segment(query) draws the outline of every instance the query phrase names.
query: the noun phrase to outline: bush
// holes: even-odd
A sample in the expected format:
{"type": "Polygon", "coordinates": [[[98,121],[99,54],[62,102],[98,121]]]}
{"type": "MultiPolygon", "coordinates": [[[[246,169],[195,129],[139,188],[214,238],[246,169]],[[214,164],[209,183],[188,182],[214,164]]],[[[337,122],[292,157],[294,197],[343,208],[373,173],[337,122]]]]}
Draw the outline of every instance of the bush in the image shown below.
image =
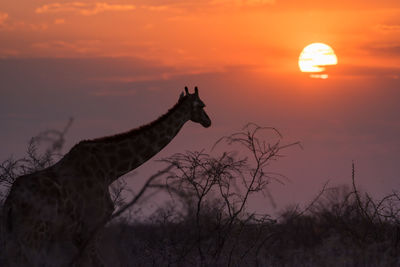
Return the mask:
{"type": "MultiPolygon", "coordinates": [[[[249,123],[243,130],[218,140],[214,152],[219,148],[222,152],[215,156],[202,151],[178,153],[162,160],[167,166],[149,178],[141,190],[128,201],[122,197],[122,192],[128,188],[124,179],[114,185],[110,190],[117,208],[113,215],[98,226],[102,233],[101,252],[109,266],[298,266],[400,266],[400,195],[396,191],[377,202],[371,196],[358,190],[356,185],[354,163],[351,187],[328,188],[326,184],[312,202],[304,209],[296,207],[283,211],[280,216],[273,218],[267,214],[256,214],[248,211],[248,199],[255,194],[269,194],[268,185],[273,181],[282,182],[283,175],[268,172],[269,165],[280,158],[282,150],[298,144],[281,144],[281,135],[274,128],[265,128],[249,123]],[[149,193],[168,192],[170,200],[143,222],[122,215],[138,206],[139,200],[149,193]],[[223,144],[239,149],[240,153],[220,148],[223,144]]],[[[63,131],[47,131],[32,139],[28,146],[27,156],[17,160],[9,159],[0,164],[0,184],[2,201],[13,181],[20,175],[39,170],[51,165],[61,154],[61,150],[69,124],[63,131]],[[42,153],[38,152],[38,146],[47,140],[48,146],[42,153]]]]}

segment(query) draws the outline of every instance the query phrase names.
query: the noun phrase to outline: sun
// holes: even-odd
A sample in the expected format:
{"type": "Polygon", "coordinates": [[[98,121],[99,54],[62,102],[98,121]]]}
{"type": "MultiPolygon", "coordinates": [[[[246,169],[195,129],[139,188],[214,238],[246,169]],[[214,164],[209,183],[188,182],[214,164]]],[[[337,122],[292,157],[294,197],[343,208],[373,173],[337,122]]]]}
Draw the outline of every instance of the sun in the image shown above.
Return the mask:
{"type": "Polygon", "coordinates": [[[318,78],[328,78],[328,74],[321,74],[326,70],[326,66],[336,65],[338,61],[334,51],[330,46],[323,43],[312,43],[304,48],[301,53],[299,57],[298,63],[299,67],[302,72],[313,73],[320,73],[318,74],[312,74],[311,77],[318,78]]]}

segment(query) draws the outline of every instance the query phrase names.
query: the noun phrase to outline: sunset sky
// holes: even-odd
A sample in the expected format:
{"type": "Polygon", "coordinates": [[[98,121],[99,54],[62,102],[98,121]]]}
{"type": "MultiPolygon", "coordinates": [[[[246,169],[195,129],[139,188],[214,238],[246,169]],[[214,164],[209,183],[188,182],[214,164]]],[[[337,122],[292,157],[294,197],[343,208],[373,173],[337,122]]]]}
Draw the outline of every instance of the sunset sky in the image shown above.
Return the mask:
{"type": "MultiPolygon", "coordinates": [[[[284,185],[272,185],[271,191],[280,209],[291,203],[310,201],[328,179],[332,186],[350,183],[352,159],[356,163],[357,179],[362,188],[377,196],[400,189],[400,0],[339,0],[335,1],[303,0],[110,0],[100,1],[2,0],[0,4],[0,145],[0,160],[23,155],[28,139],[43,130],[51,128],[62,128],[71,116],[75,121],[68,135],[64,152],[80,140],[118,133],[154,120],[175,104],[184,86],[198,86],[207,111],[214,123],[208,130],[189,122],[168,147],[155,157],[156,159],[185,150],[209,150],[216,139],[239,129],[248,122],[279,128],[286,142],[301,141],[304,149],[294,148],[285,152],[286,157],[270,167],[289,178],[284,185]],[[298,59],[303,47],[315,42],[322,42],[332,47],[338,57],[338,65],[329,68],[329,79],[313,79],[298,69],[298,59]]],[[[142,179],[159,165],[152,160],[136,170],[138,180],[142,179]]],[[[259,199],[254,202],[258,210],[268,206],[267,200],[259,199]]]]}

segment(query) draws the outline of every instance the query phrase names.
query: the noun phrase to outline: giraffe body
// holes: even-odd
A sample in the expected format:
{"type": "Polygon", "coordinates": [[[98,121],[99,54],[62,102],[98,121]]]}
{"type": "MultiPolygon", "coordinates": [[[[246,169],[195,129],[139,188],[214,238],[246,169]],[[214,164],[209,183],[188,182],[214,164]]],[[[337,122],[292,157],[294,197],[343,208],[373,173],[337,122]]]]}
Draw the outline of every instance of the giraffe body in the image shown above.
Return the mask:
{"type": "Polygon", "coordinates": [[[194,94],[189,94],[186,87],[186,95],[182,94],[177,104],[164,115],[154,122],[136,129],[118,135],[80,142],[71,149],[59,162],[44,170],[17,178],[11,189],[4,206],[6,241],[6,253],[9,266],[68,266],[72,263],[76,266],[102,266],[101,257],[96,253],[95,242],[91,236],[102,222],[111,216],[114,208],[108,189],[110,184],[121,176],[141,165],[157,153],[173,139],[188,119],[199,123],[208,128],[211,122],[204,110],[204,103],[199,99],[197,87],[194,94]],[[92,240],[89,245],[85,246],[86,240],[92,240]],[[86,248],[81,255],[82,248],[86,248]],[[77,261],[73,260],[78,257],[77,261]]]}

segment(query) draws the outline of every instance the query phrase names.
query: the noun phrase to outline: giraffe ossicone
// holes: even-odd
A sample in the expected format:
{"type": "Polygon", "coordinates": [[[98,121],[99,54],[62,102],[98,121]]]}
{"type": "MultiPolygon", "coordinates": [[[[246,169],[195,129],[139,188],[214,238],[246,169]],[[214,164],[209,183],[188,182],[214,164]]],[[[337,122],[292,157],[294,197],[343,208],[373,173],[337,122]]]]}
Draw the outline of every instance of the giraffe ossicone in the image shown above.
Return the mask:
{"type": "Polygon", "coordinates": [[[114,209],[108,189],[110,184],[123,175],[138,167],[156,154],[162,149],[174,138],[185,123],[190,120],[207,128],[211,125],[211,121],[204,109],[205,105],[199,96],[197,86],[191,95],[185,86],[185,92],[181,94],[177,103],[165,114],[148,124],[124,133],[96,139],[82,141],[75,145],[60,161],[45,169],[31,174],[18,177],[11,188],[4,205],[5,253],[9,266],[70,266],[71,262],[80,255],[78,261],[74,262],[74,266],[102,266],[101,256],[96,252],[96,243],[94,238],[87,247],[86,240],[92,240],[91,235],[98,225],[111,216],[114,209]],[[85,251],[81,254],[83,247],[85,251]]]}

